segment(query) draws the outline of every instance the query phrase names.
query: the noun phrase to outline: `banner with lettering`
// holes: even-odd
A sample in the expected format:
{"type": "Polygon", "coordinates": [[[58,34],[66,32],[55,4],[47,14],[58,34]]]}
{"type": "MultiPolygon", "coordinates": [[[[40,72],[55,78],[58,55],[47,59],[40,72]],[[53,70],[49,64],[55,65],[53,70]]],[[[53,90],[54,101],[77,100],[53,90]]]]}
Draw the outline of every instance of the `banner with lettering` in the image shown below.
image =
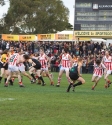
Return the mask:
{"type": "Polygon", "coordinates": [[[66,40],[64,41],[69,40],[71,40],[69,41],[73,40],[73,34],[56,34],[56,40],[63,40],[61,41],[66,40]]]}
{"type": "Polygon", "coordinates": [[[90,38],[85,37],[81,37],[77,39],[80,41],[90,41],[92,39],[90,38]]]}
{"type": "Polygon", "coordinates": [[[36,41],[37,40],[37,36],[35,35],[19,35],[19,41],[36,41]]]}
{"type": "Polygon", "coordinates": [[[55,34],[38,34],[38,41],[44,40],[42,41],[46,40],[45,41],[49,40],[47,41],[52,41],[53,40],[54,42],[55,38],[55,34]]]}
{"type": "Polygon", "coordinates": [[[3,34],[2,35],[2,39],[6,41],[19,41],[19,36],[17,35],[3,34]]]}
{"type": "Polygon", "coordinates": [[[112,35],[112,31],[74,31],[74,35],[77,37],[85,36],[86,37],[92,37],[90,36],[95,37],[111,37],[112,35]]]}

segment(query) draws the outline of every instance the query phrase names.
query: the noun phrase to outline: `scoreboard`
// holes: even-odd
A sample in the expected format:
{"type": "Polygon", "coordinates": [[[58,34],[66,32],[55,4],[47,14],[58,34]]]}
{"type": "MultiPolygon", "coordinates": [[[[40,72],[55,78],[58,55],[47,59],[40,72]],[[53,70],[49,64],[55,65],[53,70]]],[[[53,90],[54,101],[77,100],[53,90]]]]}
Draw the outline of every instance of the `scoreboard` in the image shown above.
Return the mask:
{"type": "Polygon", "coordinates": [[[112,0],[104,0],[106,1],[102,0],[76,0],[75,9],[75,19],[74,30],[83,31],[112,31],[112,0]]]}

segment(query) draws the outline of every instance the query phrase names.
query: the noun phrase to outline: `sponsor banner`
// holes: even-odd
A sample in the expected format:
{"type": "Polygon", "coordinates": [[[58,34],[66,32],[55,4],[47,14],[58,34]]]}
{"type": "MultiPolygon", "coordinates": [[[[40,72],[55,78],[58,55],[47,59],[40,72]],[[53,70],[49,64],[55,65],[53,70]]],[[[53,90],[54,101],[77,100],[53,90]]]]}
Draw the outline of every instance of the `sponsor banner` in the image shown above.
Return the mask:
{"type": "Polygon", "coordinates": [[[6,41],[19,41],[19,36],[17,35],[3,34],[2,35],[2,39],[6,41]]]}
{"type": "Polygon", "coordinates": [[[80,41],[90,41],[92,39],[90,38],[85,37],[81,37],[77,39],[80,41]]]}
{"type": "Polygon", "coordinates": [[[74,31],[74,33],[76,37],[81,36],[92,37],[90,36],[95,37],[99,37],[97,36],[102,37],[111,37],[112,35],[112,31],[74,31]]]}
{"type": "Polygon", "coordinates": [[[99,2],[101,3],[96,2],[96,4],[94,1],[93,6],[93,10],[112,10],[112,2],[99,2]],[[107,3],[107,4],[106,5],[106,3],[107,3]]]}
{"type": "Polygon", "coordinates": [[[109,4],[104,4],[98,5],[98,9],[101,10],[112,10],[112,2],[109,4]]]}
{"type": "Polygon", "coordinates": [[[44,41],[49,40],[55,40],[55,34],[38,34],[38,41],[44,40],[42,41],[46,40],[44,41]]]}
{"type": "Polygon", "coordinates": [[[73,40],[73,34],[56,34],[56,40],[71,40],[69,41],[73,40]]]}
{"type": "Polygon", "coordinates": [[[19,35],[19,41],[36,41],[37,39],[36,40],[36,35],[19,35]]]}

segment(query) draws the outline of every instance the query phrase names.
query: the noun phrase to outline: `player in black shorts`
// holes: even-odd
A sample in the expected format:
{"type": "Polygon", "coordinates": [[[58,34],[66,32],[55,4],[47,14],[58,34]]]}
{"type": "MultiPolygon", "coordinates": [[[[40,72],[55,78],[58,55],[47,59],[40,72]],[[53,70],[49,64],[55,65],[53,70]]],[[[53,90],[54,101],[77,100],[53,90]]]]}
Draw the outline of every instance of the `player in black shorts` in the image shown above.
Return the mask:
{"type": "Polygon", "coordinates": [[[32,58],[27,61],[31,64],[31,66],[29,69],[29,72],[33,79],[36,81],[36,79],[33,73],[35,70],[36,72],[37,77],[38,75],[38,79],[42,81],[42,86],[46,85],[45,84],[45,83],[41,75],[40,76],[41,70],[41,65],[39,61],[36,59],[32,58]]]}
{"type": "MultiPolygon", "coordinates": [[[[85,83],[85,80],[83,79],[81,74],[80,73],[82,65],[82,61],[83,63],[82,58],[79,57],[78,59],[78,63],[73,66],[70,70],[69,76],[71,80],[71,82],[67,89],[67,92],[69,92],[71,87],[75,88],[77,86],[81,85],[85,83]],[[77,80],[79,82],[75,84],[74,84],[77,80]]],[[[74,92],[74,89],[73,90],[74,92]]]]}
{"type": "Polygon", "coordinates": [[[4,81],[5,83],[7,78],[8,72],[8,61],[7,63],[8,57],[8,50],[4,50],[2,54],[0,63],[1,71],[0,78],[0,82],[1,82],[3,75],[4,77],[4,81]]]}

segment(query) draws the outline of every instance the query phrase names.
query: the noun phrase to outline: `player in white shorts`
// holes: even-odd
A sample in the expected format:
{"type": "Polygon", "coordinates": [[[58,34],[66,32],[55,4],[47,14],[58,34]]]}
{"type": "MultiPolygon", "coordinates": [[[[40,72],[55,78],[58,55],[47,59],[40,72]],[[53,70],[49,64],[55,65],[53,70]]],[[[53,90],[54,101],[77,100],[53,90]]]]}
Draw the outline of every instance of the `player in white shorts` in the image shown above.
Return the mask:
{"type": "Polygon", "coordinates": [[[42,48],[40,48],[40,54],[38,58],[39,62],[40,60],[41,66],[41,73],[44,71],[49,79],[50,80],[50,84],[53,85],[54,85],[53,79],[52,78],[49,72],[48,67],[50,67],[50,58],[44,53],[44,49],[42,48]]]}
{"type": "Polygon", "coordinates": [[[108,88],[109,87],[111,83],[108,77],[111,73],[112,71],[112,57],[110,56],[108,50],[107,52],[106,50],[105,55],[102,60],[102,62],[105,66],[107,69],[107,73],[106,71],[104,75],[105,83],[105,88],[108,88]]]}
{"type": "Polygon", "coordinates": [[[63,53],[62,56],[61,62],[61,66],[58,78],[58,84],[55,86],[57,87],[61,86],[60,85],[61,78],[64,71],[66,72],[66,76],[68,80],[68,81],[70,85],[69,71],[69,70],[72,66],[73,62],[72,58],[68,53],[68,49],[63,49],[62,52],[63,53]]]}
{"type": "Polygon", "coordinates": [[[15,73],[17,74],[20,87],[24,87],[23,83],[22,85],[21,76],[17,65],[19,62],[19,58],[20,58],[18,53],[14,53],[9,59],[8,63],[9,62],[8,68],[9,74],[9,75],[5,84],[4,87],[8,87],[8,83],[11,78],[14,72],[15,73]]]}
{"type": "MultiPolygon", "coordinates": [[[[27,73],[26,73],[25,69],[25,65],[23,63],[19,63],[18,66],[19,70],[21,73],[23,75],[29,78],[32,84],[34,81],[31,76],[27,73]]],[[[18,49],[18,51],[19,55],[23,56],[22,53],[23,55],[23,50],[22,49],[18,49]]]]}
{"type": "Polygon", "coordinates": [[[104,73],[104,69],[106,71],[107,70],[104,64],[102,64],[100,59],[97,59],[94,64],[94,72],[92,78],[92,82],[94,82],[94,86],[93,84],[92,89],[93,91],[94,89],[97,85],[99,81],[103,75],[104,73]]]}

